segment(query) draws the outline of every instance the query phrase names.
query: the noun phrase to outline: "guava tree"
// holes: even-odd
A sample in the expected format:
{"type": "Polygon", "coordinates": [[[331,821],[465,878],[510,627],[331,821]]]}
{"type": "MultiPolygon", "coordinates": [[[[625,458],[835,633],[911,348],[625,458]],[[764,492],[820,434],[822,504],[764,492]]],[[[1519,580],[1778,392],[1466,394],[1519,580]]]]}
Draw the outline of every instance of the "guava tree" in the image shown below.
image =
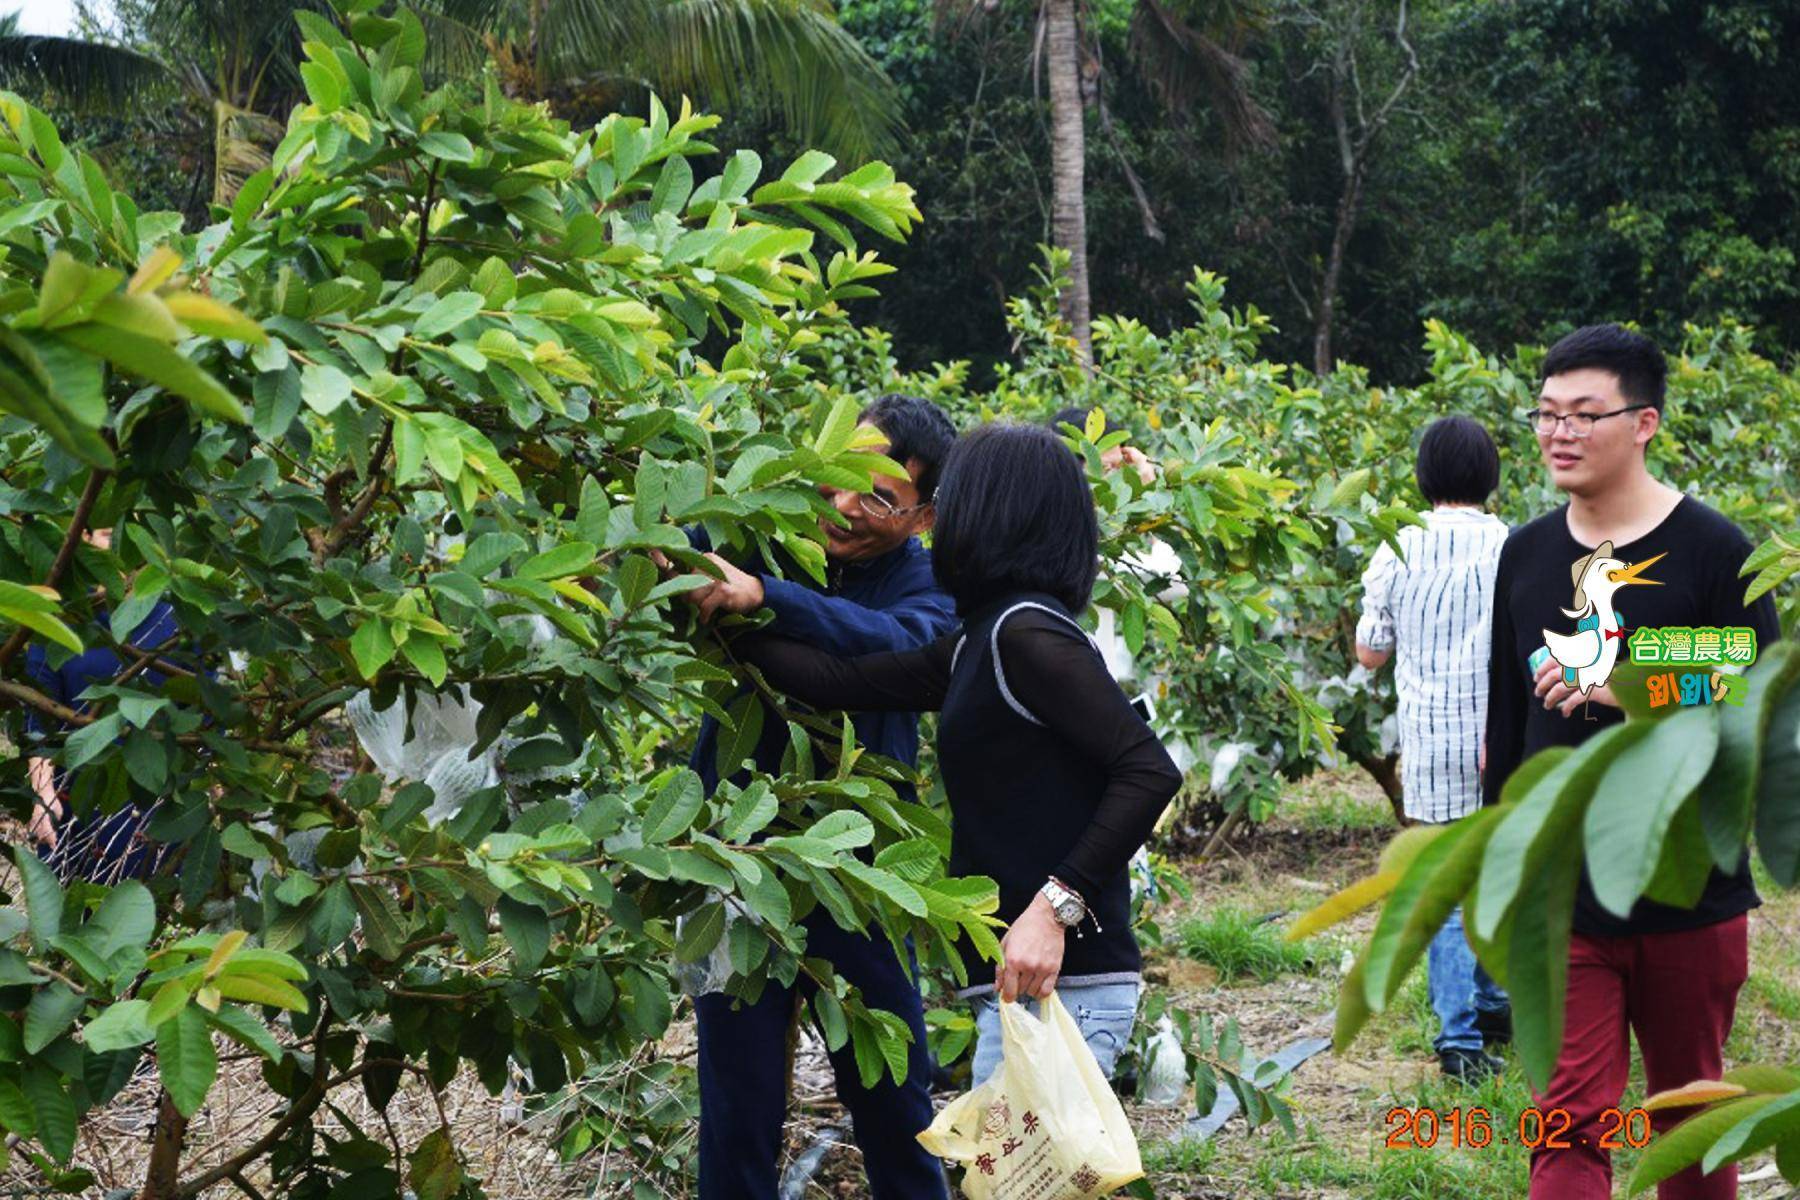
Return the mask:
{"type": "Polygon", "coordinates": [[[848,173],[813,151],[772,179],[747,151],[718,160],[702,138],[713,118],[664,108],[575,131],[495,86],[426,91],[418,19],[370,0],[342,0],[334,14],[301,12],[306,93],[272,158],[202,230],[138,208],[17,95],[0,104],[0,684],[14,756],[0,764],[7,810],[22,820],[34,800],[25,759],[54,763],[74,816],[156,806],[146,834],[171,850],[170,867],[140,882],[60,881],[22,844],[0,918],[0,1122],[53,1185],[85,1186],[71,1162],[80,1121],[151,1059],[163,1090],[145,1196],[170,1197],[253,1176],[286,1195],[473,1195],[447,1126],[408,1146],[316,1123],[340,1088],[361,1087],[379,1107],[407,1080],[438,1090],[466,1067],[497,1090],[520,1068],[547,1091],[660,1038],[672,1017],[671,967],[725,948],[739,995],[807,971],[821,981],[816,1013],[833,1046],[851,1040],[865,1076],[904,1069],[903,1028],[806,956],[798,920],[816,907],[942,959],[961,933],[993,950],[988,881],[943,878],[943,823],[895,794],[893,766],[862,759],[845,727],[793,724],[789,772],[707,796],[679,758],[695,713],[722,716],[725,766],[741,762],[762,718],[672,597],[706,578],[681,526],[704,524],[719,545],[779,550],[795,570],[821,572],[818,482],[859,487],[893,465],[858,448],[853,401],[807,388],[813,346],[884,268],[851,231],[900,238],[918,218],[910,190],[878,163],[848,173]],[[438,806],[443,781],[385,780],[358,750],[343,713],[353,703],[417,720],[447,704],[478,716],[452,767],[499,748],[497,779],[438,806]],[[273,1112],[252,1141],[185,1169],[183,1135],[218,1074],[217,1034],[262,1055],[273,1112]],[[53,697],[25,664],[35,645],[53,666],[82,648],[114,648],[124,667],[79,697],[53,697]],[[161,602],[173,606],[178,637],[135,647],[129,634],[161,602]],[[663,580],[652,550],[689,568],[663,580]]]}

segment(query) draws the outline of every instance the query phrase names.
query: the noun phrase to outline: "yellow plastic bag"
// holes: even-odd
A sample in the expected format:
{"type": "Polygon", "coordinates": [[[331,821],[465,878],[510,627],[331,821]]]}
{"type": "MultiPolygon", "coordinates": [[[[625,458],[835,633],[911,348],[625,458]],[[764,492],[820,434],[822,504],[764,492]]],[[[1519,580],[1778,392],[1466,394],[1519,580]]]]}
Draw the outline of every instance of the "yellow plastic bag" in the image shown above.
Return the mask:
{"type": "Polygon", "coordinates": [[[949,1104],[917,1139],[938,1157],[967,1164],[963,1190],[970,1200],[1093,1200],[1143,1176],[1137,1143],[1120,1105],[1071,1016],[1054,994],[1039,1005],[1041,1017],[1033,1017],[1020,1003],[999,1003],[1004,1058],[988,1081],[949,1104]]]}

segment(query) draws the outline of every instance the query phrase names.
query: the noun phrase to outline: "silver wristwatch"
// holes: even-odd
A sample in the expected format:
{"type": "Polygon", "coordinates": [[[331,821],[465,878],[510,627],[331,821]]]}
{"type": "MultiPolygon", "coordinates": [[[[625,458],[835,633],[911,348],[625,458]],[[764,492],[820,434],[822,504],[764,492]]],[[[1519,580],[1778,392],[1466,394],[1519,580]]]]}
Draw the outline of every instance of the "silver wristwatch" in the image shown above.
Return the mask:
{"type": "Polygon", "coordinates": [[[1067,927],[1077,927],[1087,915],[1086,905],[1081,896],[1051,877],[1039,890],[1048,900],[1055,920],[1061,925],[1067,927]]]}

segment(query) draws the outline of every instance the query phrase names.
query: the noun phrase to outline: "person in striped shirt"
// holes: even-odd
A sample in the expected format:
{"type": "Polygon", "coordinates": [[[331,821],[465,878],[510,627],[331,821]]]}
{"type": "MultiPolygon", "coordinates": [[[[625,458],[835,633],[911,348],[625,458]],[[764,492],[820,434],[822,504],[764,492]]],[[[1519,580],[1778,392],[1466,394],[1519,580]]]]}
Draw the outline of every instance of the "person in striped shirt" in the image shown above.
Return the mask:
{"type": "MultiPolygon", "coordinates": [[[[1427,427],[1418,450],[1414,472],[1422,495],[1432,506],[1422,527],[1408,526],[1398,534],[1404,558],[1385,543],[1377,549],[1363,577],[1363,609],[1356,630],[1356,655],[1373,672],[1394,657],[1404,812],[1410,822],[1445,824],[1469,815],[1481,805],[1480,747],[1486,720],[1493,586],[1507,525],[1482,507],[1498,485],[1499,459],[1491,434],[1477,421],[1461,415],[1443,417],[1427,427]]],[[[1485,1053],[1486,1040],[1505,1041],[1511,1035],[1508,997],[1478,964],[1464,936],[1459,907],[1434,938],[1427,957],[1430,996],[1441,1027],[1433,1045],[1445,1075],[1468,1080],[1493,1074],[1501,1063],[1485,1053]]]]}

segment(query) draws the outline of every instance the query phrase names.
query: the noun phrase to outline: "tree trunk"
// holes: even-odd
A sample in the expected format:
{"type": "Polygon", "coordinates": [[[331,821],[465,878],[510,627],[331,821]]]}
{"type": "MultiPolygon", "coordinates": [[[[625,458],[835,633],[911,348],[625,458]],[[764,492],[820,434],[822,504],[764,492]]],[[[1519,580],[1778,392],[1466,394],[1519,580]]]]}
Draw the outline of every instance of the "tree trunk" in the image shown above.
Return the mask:
{"type": "Polygon", "coordinates": [[[1314,372],[1322,376],[1332,371],[1335,361],[1332,343],[1336,301],[1349,240],[1355,227],[1363,186],[1363,172],[1360,161],[1346,182],[1338,207],[1333,237],[1320,287],[1320,293],[1315,315],[1314,372]]]}
{"type": "Polygon", "coordinates": [[[1061,312],[1071,327],[1084,363],[1091,362],[1090,307],[1085,228],[1084,157],[1084,116],[1080,80],[1079,35],[1076,0],[1045,0],[1045,43],[1051,110],[1052,196],[1052,231],[1055,244],[1069,253],[1068,284],[1061,297],[1061,312]]]}
{"type": "Polygon", "coordinates": [[[179,1193],[179,1166],[188,1120],[180,1114],[168,1092],[164,1090],[159,1093],[158,1109],[144,1184],[138,1200],[175,1200],[179,1193]]]}
{"type": "Polygon", "coordinates": [[[1397,766],[1399,755],[1391,753],[1380,757],[1353,752],[1352,757],[1357,764],[1369,774],[1382,789],[1388,799],[1397,823],[1404,825],[1406,820],[1403,803],[1403,791],[1397,766]]]}

